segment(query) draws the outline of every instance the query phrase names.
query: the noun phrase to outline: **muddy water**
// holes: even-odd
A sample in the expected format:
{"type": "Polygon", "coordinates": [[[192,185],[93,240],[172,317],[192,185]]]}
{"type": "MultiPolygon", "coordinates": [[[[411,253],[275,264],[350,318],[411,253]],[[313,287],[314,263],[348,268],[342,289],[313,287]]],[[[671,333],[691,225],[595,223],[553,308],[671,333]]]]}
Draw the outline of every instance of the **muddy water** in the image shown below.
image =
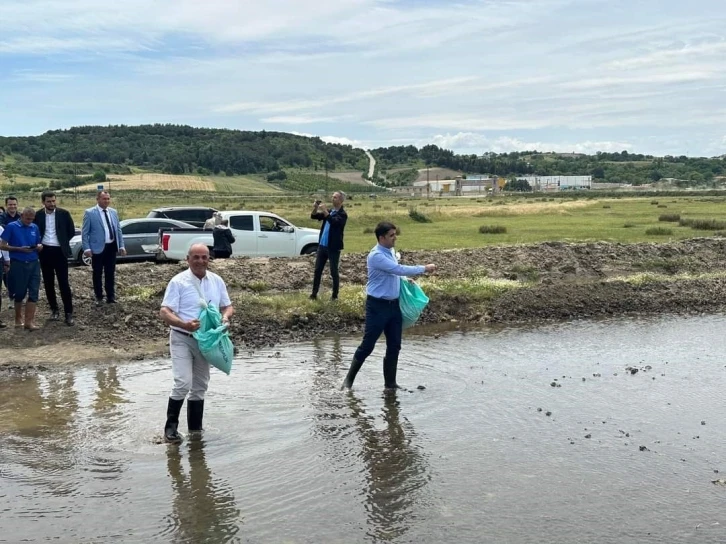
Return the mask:
{"type": "Polygon", "coordinates": [[[726,542],[726,487],[711,482],[726,477],[726,386],[726,316],[649,320],[618,320],[481,331],[429,331],[405,335],[399,381],[414,391],[386,398],[381,390],[380,348],[367,362],[352,394],[337,391],[358,338],[327,338],[315,342],[242,355],[230,378],[215,372],[207,402],[204,438],[176,447],[153,443],[162,426],[170,374],[167,361],[0,376],[0,542],[331,542],[599,542],[726,542]]]}

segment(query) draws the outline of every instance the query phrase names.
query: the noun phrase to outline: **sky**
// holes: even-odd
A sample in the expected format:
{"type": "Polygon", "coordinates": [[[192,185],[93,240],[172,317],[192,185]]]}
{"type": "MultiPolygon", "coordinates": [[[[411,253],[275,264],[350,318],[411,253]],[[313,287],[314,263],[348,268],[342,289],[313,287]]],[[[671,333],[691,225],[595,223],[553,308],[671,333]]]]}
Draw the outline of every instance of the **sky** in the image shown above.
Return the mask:
{"type": "Polygon", "coordinates": [[[208,127],[294,132],[361,147],[435,144],[462,154],[527,150],[591,153],[621,151],[662,155],[715,156],[726,154],[726,1],[720,0],[233,0],[1,0],[0,5],[0,136],[37,135],[46,131],[82,125],[169,123],[208,127]]]}

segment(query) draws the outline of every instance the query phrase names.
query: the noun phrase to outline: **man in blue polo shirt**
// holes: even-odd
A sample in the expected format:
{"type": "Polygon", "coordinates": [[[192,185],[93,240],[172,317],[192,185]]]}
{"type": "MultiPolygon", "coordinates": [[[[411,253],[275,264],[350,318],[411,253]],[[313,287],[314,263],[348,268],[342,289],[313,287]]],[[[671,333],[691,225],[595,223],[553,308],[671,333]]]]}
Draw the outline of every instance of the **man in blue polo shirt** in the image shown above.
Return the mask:
{"type": "Polygon", "coordinates": [[[20,328],[24,326],[26,330],[34,330],[38,329],[34,322],[39,291],[40,279],[39,253],[42,249],[40,230],[33,222],[35,215],[34,209],[30,207],[25,207],[22,212],[19,220],[8,224],[0,236],[0,250],[9,251],[10,267],[8,277],[8,284],[14,296],[15,308],[15,327],[20,328]],[[25,308],[25,319],[23,322],[22,303],[27,293],[28,299],[25,308]]]}
{"type": "Polygon", "coordinates": [[[400,276],[414,276],[436,271],[436,264],[412,266],[399,265],[394,250],[397,234],[395,225],[389,222],[380,222],[374,230],[378,243],[370,252],[367,259],[368,279],[366,288],[365,329],[363,340],[355,352],[351,366],[341,388],[351,388],[355,378],[366,358],[371,354],[380,335],[384,333],[386,337],[386,352],[383,362],[384,385],[388,392],[399,388],[396,379],[398,358],[401,347],[403,321],[399,304],[400,276]]]}

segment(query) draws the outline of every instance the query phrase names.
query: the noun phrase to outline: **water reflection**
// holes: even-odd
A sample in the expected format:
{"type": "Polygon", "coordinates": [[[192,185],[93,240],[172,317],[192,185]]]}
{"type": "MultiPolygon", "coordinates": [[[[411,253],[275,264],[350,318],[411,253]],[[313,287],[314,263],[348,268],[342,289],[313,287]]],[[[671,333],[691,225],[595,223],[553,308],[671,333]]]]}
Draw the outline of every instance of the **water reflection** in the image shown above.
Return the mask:
{"type": "Polygon", "coordinates": [[[60,373],[48,376],[30,376],[15,385],[12,404],[2,404],[0,416],[3,446],[0,450],[0,462],[5,468],[4,475],[12,479],[44,488],[47,493],[62,496],[76,492],[78,484],[60,477],[77,462],[74,422],[78,408],[78,396],[74,386],[74,373],[60,373]]]}
{"type": "Polygon", "coordinates": [[[103,412],[115,408],[121,403],[125,403],[128,401],[124,398],[125,390],[121,385],[117,373],[117,368],[115,366],[104,369],[97,370],[95,377],[97,382],[96,395],[94,403],[94,409],[98,412],[103,412]]]}
{"type": "Polygon", "coordinates": [[[203,439],[190,441],[183,447],[169,446],[167,450],[167,466],[174,494],[172,505],[172,517],[174,525],[174,531],[180,542],[199,543],[218,543],[231,541],[237,533],[242,522],[232,489],[226,482],[215,479],[207,463],[205,451],[205,443],[203,439]],[[186,464],[183,456],[186,451],[186,464]]]}
{"type": "Polygon", "coordinates": [[[412,514],[425,502],[422,491],[430,480],[426,458],[416,444],[416,434],[410,422],[404,418],[402,423],[400,412],[400,403],[395,394],[384,394],[384,405],[382,411],[383,429],[376,428],[375,418],[366,414],[362,401],[351,392],[347,401],[362,441],[362,458],[366,467],[366,509],[369,521],[368,535],[375,541],[389,541],[399,538],[409,530],[415,518],[412,514]]]}

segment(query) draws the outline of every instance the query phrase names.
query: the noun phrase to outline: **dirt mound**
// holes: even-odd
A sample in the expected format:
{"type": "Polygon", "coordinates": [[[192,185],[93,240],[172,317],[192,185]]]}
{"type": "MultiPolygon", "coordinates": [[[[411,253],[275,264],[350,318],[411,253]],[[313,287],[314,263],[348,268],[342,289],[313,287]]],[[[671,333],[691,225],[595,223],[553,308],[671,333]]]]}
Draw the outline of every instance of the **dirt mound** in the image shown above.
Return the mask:
{"type": "MultiPolygon", "coordinates": [[[[726,277],[703,275],[726,270],[726,239],[706,238],[666,244],[557,243],[444,251],[403,251],[403,264],[434,262],[438,265],[437,277],[465,280],[475,277],[501,278],[526,282],[526,286],[511,290],[484,302],[459,295],[442,295],[433,297],[421,320],[431,323],[453,320],[477,323],[564,319],[633,313],[715,312],[726,308],[726,277]],[[635,282],[618,279],[644,272],[666,275],[667,279],[635,282]],[[678,274],[689,274],[697,278],[684,279],[678,274]]],[[[5,304],[1,318],[11,326],[0,331],[0,365],[37,364],[99,360],[125,360],[166,355],[168,330],[158,317],[159,307],[167,282],[186,266],[182,264],[129,263],[117,266],[119,304],[94,306],[90,268],[73,268],[70,273],[77,326],[68,328],[61,322],[44,321],[49,315],[43,299],[40,303],[39,322],[44,328],[34,333],[12,329],[12,315],[5,304]]],[[[234,259],[214,262],[211,268],[225,278],[238,311],[231,330],[235,344],[242,348],[274,345],[282,341],[306,340],[328,332],[351,333],[361,330],[363,323],[360,313],[331,310],[311,312],[301,308],[266,316],[242,304],[254,294],[309,293],[315,261],[312,257],[291,258],[234,259]]],[[[366,254],[344,254],[341,260],[341,280],[344,285],[366,285],[366,254]]]]}

